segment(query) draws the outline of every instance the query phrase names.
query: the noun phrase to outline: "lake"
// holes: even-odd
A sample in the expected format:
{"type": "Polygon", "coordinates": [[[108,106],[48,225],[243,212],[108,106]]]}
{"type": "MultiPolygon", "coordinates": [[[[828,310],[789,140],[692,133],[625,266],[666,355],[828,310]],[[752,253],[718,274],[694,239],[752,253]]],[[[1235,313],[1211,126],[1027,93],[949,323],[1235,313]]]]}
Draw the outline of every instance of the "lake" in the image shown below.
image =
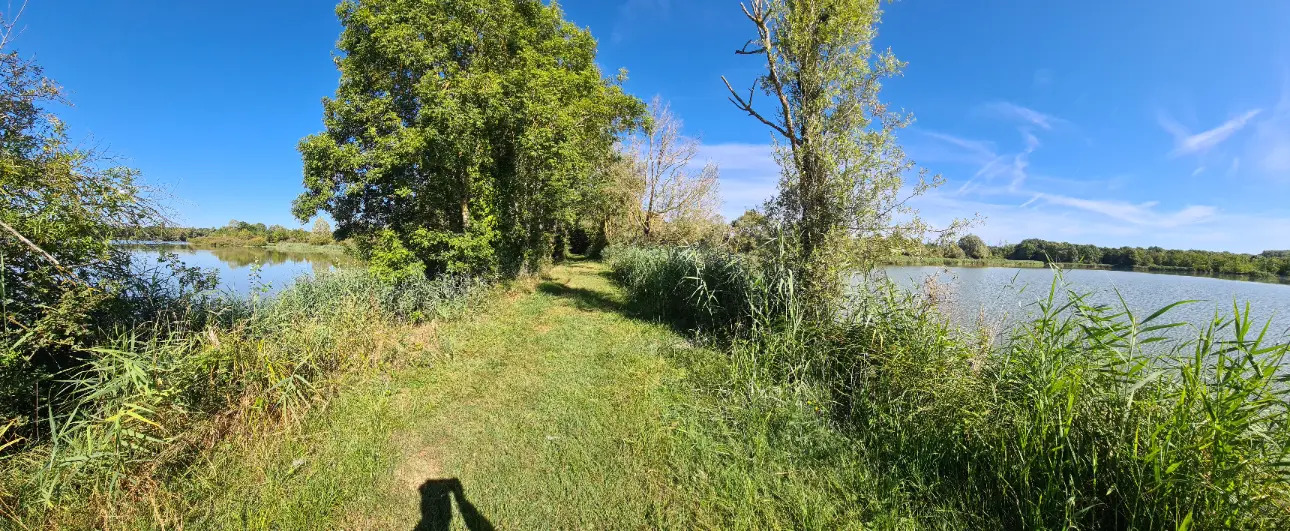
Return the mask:
{"type": "Polygon", "coordinates": [[[175,253],[184,265],[216,271],[219,277],[219,290],[243,295],[249,294],[256,285],[269,293],[275,293],[290,285],[294,280],[302,275],[312,275],[339,267],[355,265],[357,261],[352,258],[338,254],[321,252],[297,252],[273,250],[256,247],[225,247],[209,249],[194,248],[183,244],[167,244],[129,245],[134,263],[141,268],[155,267],[162,252],[175,253]],[[258,271],[253,271],[258,264],[258,271]]]}
{"type": "MultiPolygon", "coordinates": [[[[1138,319],[1143,319],[1166,305],[1183,300],[1203,301],[1176,307],[1160,319],[1164,322],[1187,322],[1200,325],[1207,324],[1217,311],[1230,318],[1234,301],[1241,305],[1250,304],[1253,319],[1259,326],[1271,318],[1271,332],[1280,337],[1290,337],[1290,285],[1251,282],[1202,277],[1120,271],[1075,269],[1063,271],[1064,279],[1079,293],[1089,293],[1091,302],[1119,306],[1118,291],[1138,319]]],[[[993,330],[1001,330],[1037,315],[1036,301],[1046,297],[1057,271],[1049,269],[981,268],[947,268],[924,266],[887,266],[880,271],[901,287],[920,290],[930,276],[947,292],[947,300],[941,307],[954,323],[971,327],[982,321],[993,330]]]]}

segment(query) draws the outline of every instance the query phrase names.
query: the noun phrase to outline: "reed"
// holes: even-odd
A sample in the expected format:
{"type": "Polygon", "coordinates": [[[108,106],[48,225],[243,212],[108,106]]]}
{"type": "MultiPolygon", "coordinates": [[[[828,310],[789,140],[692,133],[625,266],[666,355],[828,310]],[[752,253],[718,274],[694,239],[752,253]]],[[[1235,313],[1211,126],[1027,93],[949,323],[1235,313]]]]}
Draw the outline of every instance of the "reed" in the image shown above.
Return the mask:
{"type": "Polygon", "coordinates": [[[275,297],[259,291],[249,296],[186,300],[186,305],[154,313],[149,321],[108,335],[111,339],[83,353],[84,362],[61,373],[61,390],[43,409],[45,427],[31,436],[0,443],[0,479],[0,514],[10,520],[108,528],[113,514],[158,493],[166,482],[181,478],[203,451],[230,438],[246,437],[295,420],[328,398],[346,375],[387,366],[424,347],[407,343],[403,328],[463,311],[482,290],[481,282],[454,278],[387,283],[359,270],[343,270],[314,277],[303,277],[275,297]]]}
{"type": "MultiPolygon", "coordinates": [[[[1127,304],[1100,306],[1058,277],[1034,306],[1034,319],[1000,336],[949,326],[930,297],[874,281],[854,292],[846,315],[823,321],[801,318],[789,286],[773,287],[764,279],[778,277],[791,285],[791,278],[742,256],[692,249],[619,249],[610,254],[615,276],[642,311],[728,338],[728,388],[748,396],[811,397],[795,402],[814,411],[833,433],[814,438],[843,436],[868,476],[886,478],[887,489],[850,494],[887,500],[883,505],[928,527],[1041,528],[1285,528],[1290,525],[1290,402],[1283,365],[1289,346],[1250,319],[1247,306],[1198,324],[1168,322],[1168,314],[1182,301],[1145,316],[1132,314],[1127,304]],[[823,407],[807,403],[823,397],[823,407]]],[[[822,441],[801,440],[803,460],[822,441]]],[[[768,411],[744,416],[751,423],[776,417],[768,411]]],[[[740,428],[756,432],[770,427],[751,425],[740,428]]]]}

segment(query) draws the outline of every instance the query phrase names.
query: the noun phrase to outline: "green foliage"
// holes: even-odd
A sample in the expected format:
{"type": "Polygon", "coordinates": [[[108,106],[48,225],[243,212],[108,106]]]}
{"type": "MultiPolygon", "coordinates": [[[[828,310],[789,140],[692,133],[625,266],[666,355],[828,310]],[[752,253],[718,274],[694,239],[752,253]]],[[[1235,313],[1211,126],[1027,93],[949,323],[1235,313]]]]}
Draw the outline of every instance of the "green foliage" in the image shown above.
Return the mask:
{"type": "Polygon", "coordinates": [[[384,230],[377,234],[371,248],[365,253],[369,256],[370,269],[374,275],[385,280],[395,281],[399,280],[424,277],[425,264],[418,260],[412,251],[408,250],[397,236],[391,230],[384,230]]]}
{"type": "Polygon", "coordinates": [[[916,167],[897,142],[895,132],[912,122],[912,116],[892,111],[878,97],[884,79],[899,75],[904,65],[889,51],[876,51],[873,43],[881,16],[880,0],[753,0],[743,10],[757,32],[737,53],[758,56],[764,59],[765,69],[745,96],[727,83],[733,103],[783,138],[777,156],[781,171],[780,191],[767,212],[795,237],[790,256],[812,307],[826,314],[836,309],[844,288],[844,279],[857,268],[865,268],[890,251],[878,245],[903,237],[919,237],[925,228],[906,201],[943,181],[937,176],[930,179],[921,171],[918,180],[906,189],[904,177],[916,167]],[[769,113],[753,107],[753,92],[759,88],[776,107],[769,113]]]}
{"type": "Polygon", "coordinates": [[[359,248],[396,250],[389,239],[394,238],[432,274],[453,271],[484,275],[495,271],[508,276],[538,270],[554,256],[555,236],[574,224],[578,207],[592,190],[592,175],[608,157],[616,134],[632,126],[642,110],[641,102],[623,93],[617,81],[603,78],[595,62],[596,43],[589,33],[564,20],[558,7],[535,0],[365,0],[343,2],[337,9],[344,30],[338,43],[341,80],[335,97],[324,101],[326,132],[301,140],[306,190],[295,202],[294,213],[303,221],[322,209],[335,220],[337,237],[372,241],[359,248]]]}
{"type": "Polygon", "coordinates": [[[951,243],[941,246],[940,252],[941,250],[940,256],[949,259],[964,259],[969,257],[962,246],[951,243]]]}
{"type": "Polygon", "coordinates": [[[972,234],[964,236],[958,240],[957,245],[964,253],[966,258],[977,259],[985,259],[990,257],[990,250],[986,243],[978,236],[972,234]]]}
{"type": "Polygon", "coordinates": [[[0,470],[5,483],[14,489],[0,497],[0,513],[35,523],[71,518],[71,527],[102,527],[98,514],[65,514],[69,511],[105,511],[119,495],[144,489],[155,481],[180,480],[188,460],[235,428],[243,431],[298,417],[332,392],[335,376],[388,363],[387,356],[398,354],[399,344],[390,340],[400,327],[458,312],[481,288],[478,282],[451,277],[432,282],[416,277],[401,281],[381,279],[362,271],[351,270],[298,279],[291,287],[272,298],[207,299],[191,306],[176,308],[87,350],[94,356],[61,374],[69,388],[47,407],[45,434],[24,443],[15,457],[0,470]]]}
{"type": "Polygon", "coordinates": [[[283,243],[297,243],[319,245],[329,245],[337,243],[332,236],[330,227],[321,217],[315,223],[311,232],[301,228],[290,229],[280,225],[267,226],[262,223],[252,223],[231,219],[226,226],[212,229],[202,229],[184,228],[168,230],[164,228],[157,232],[146,231],[142,234],[174,235],[178,233],[178,238],[164,238],[187,241],[202,247],[255,247],[283,243]]]}
{"type": "Polygon", "coordinates": [[[1258,278],[1282,276],[1290,276],[1290,258],[1277,251],[1267,251],[1258,255],[1194,250],[1168,250],[1158,247],[1139,248],[1131,247],[1108,248],[1091,245],[1048,241],[1037,239],[1026,239],[1017,244],[999,247],[996,254],[1012,260],[1037,260],[1048,262],[1094,265],[1105,265],[1118,268],[1220,274],[1243,275],[1258,278]]]}
{"type": "MultiPolygon", "coordinates": [[[[138,171],[122,167],[108,167],[100,154],[74,147],[65,133],[65,127],[45,106],[63,102],[59,87],[44,76],[39,66],[8,50],[0,50],[0,313],[0,418],[15,420],[10,436],[27,436],[40,414],[34,407],[61,386],[54,375],[94,356],[85,350],[105,328],[143,318],[155,307],[147,301],[175,297],[174,289],[160,290],[134,271],[127,252],[112,245],[113,236],[123,228],[162,224],[163,217],[148,199],[148,191],[137,182],[138,171]]],[[[208,286],[205,276],[184,276],[197,284],[180,282],[179,288],[208,286]]],[[[166,263],[180,273],[184,273],[177,263],[166,263]]]]}
{"type": "MultiPolygon", "coordinates": [[[[1290,429],[1290,396],[1282,370],[1290,345],[1276,342],[1239,307],[1181,339],[1172,333],[1189,326],[1164,320],[1174,303],[1149,316],[1134,315],[1124,306],[1099,306],[1057,281],[1037,304],[1037,318],[1006,333],[998,346],[990,333],[954,329],[937,310],[934,299],[900,291],[890,284],[874,283],[854,294],[843,317],[827,320],[801,319],[800,298],[750,296],[748,288],[768,276],[739,256],[697,255],[691,250],[622,249],[611,264],[630,298],[643,312],[729,336],[730,363],[744,370],[730,374],[729,389],[747,389],[751,396],[819,396],[822,391],[829,402],[817,410],[859,452],[871,475],[888,478],[890,491],[875,493],[928,527],[971,528],[1283,528],[1290,524],[1290,429]]],[[[790,279],[777,293],[795,293],[790,279]]]]}

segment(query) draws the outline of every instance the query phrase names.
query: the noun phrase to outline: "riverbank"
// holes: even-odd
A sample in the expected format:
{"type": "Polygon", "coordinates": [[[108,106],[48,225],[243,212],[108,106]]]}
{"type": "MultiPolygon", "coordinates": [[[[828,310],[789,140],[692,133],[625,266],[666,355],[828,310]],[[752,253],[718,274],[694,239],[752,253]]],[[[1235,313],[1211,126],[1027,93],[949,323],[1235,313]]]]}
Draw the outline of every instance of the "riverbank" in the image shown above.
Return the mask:
{"type": "Polygon", "coordinates": [[[1279,380],[1290,346],[1268,337],[1246,309],[1237,308],[1194,327],[1172,321],[1168,314],[1178,301],[1150,314],[1128,315],[1117,305],[1098,304],[1056,282],[1036,293],[1038,314],[998,335],[948,325],[937,309],[937,293],[919,294],[878,286],[851,295],[846,319],[817,319],[797,300],[793,277],[775,264],[762,264],[752,257],[694,248],[610,249],[614,277],[646,312],[727,344],[725,355],[739,368],[729,385],[782,404],[816,404],[815,416],[857,453],[864,470],[885,480],[887,490],[853,490],[852,496],[881,504],[885,516],[917,527],[963,529],[1140,528],[1284,528],[1290,525],[1290,431],[1290,393],[1279,380]],[[1165,337],[1177,327],[1189,337],[1165,337]]]}
{"type": "Polygon", "coordinates": [[[262,237],[245,238],[221,236],[196,237],[186,242],[190,246],[197,249],[212,249],[236,247],[260,248],[273,251],[303,253],[345,254],[350,253],[350,246],[343,242],[335,242],[329,243],[282,241],[270,243],[262,237]]]}

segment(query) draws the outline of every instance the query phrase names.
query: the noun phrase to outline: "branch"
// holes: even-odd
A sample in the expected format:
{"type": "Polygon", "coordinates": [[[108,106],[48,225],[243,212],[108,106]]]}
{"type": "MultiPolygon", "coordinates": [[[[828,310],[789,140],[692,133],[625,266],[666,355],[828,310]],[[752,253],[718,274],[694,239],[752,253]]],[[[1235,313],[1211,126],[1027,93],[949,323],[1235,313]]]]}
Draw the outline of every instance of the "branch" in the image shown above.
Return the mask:
{"type": "Polygon", "coordinates": [[[741,55],[754,55],[759,54],[766,53],[766,49],[764,46],[753,50],[748,49],[749,45],[753,44],[755,40],[750,40],[745,43],[741,49],[735,50],[735,53],[741,55]]]}
{"type": "Polygon", "coordinates": [[[23,236],[23,235],[6,223],[0,220],[0,227],[8,231],[20,241],[41,255],[47,260],[57,267],[62,269],[62,265],[50,254],[23,236]]]}
{"type": "Polygon", "coordinates": [[[725,77],[726,76],[720,76],[731,94],[730,101],[737,107],[776,131],[791,141],[795,142],[794,137],[783,127],[768,120],[751,107],[752,90],[747,100],[746,100],[736,92],[725,77]]]}

